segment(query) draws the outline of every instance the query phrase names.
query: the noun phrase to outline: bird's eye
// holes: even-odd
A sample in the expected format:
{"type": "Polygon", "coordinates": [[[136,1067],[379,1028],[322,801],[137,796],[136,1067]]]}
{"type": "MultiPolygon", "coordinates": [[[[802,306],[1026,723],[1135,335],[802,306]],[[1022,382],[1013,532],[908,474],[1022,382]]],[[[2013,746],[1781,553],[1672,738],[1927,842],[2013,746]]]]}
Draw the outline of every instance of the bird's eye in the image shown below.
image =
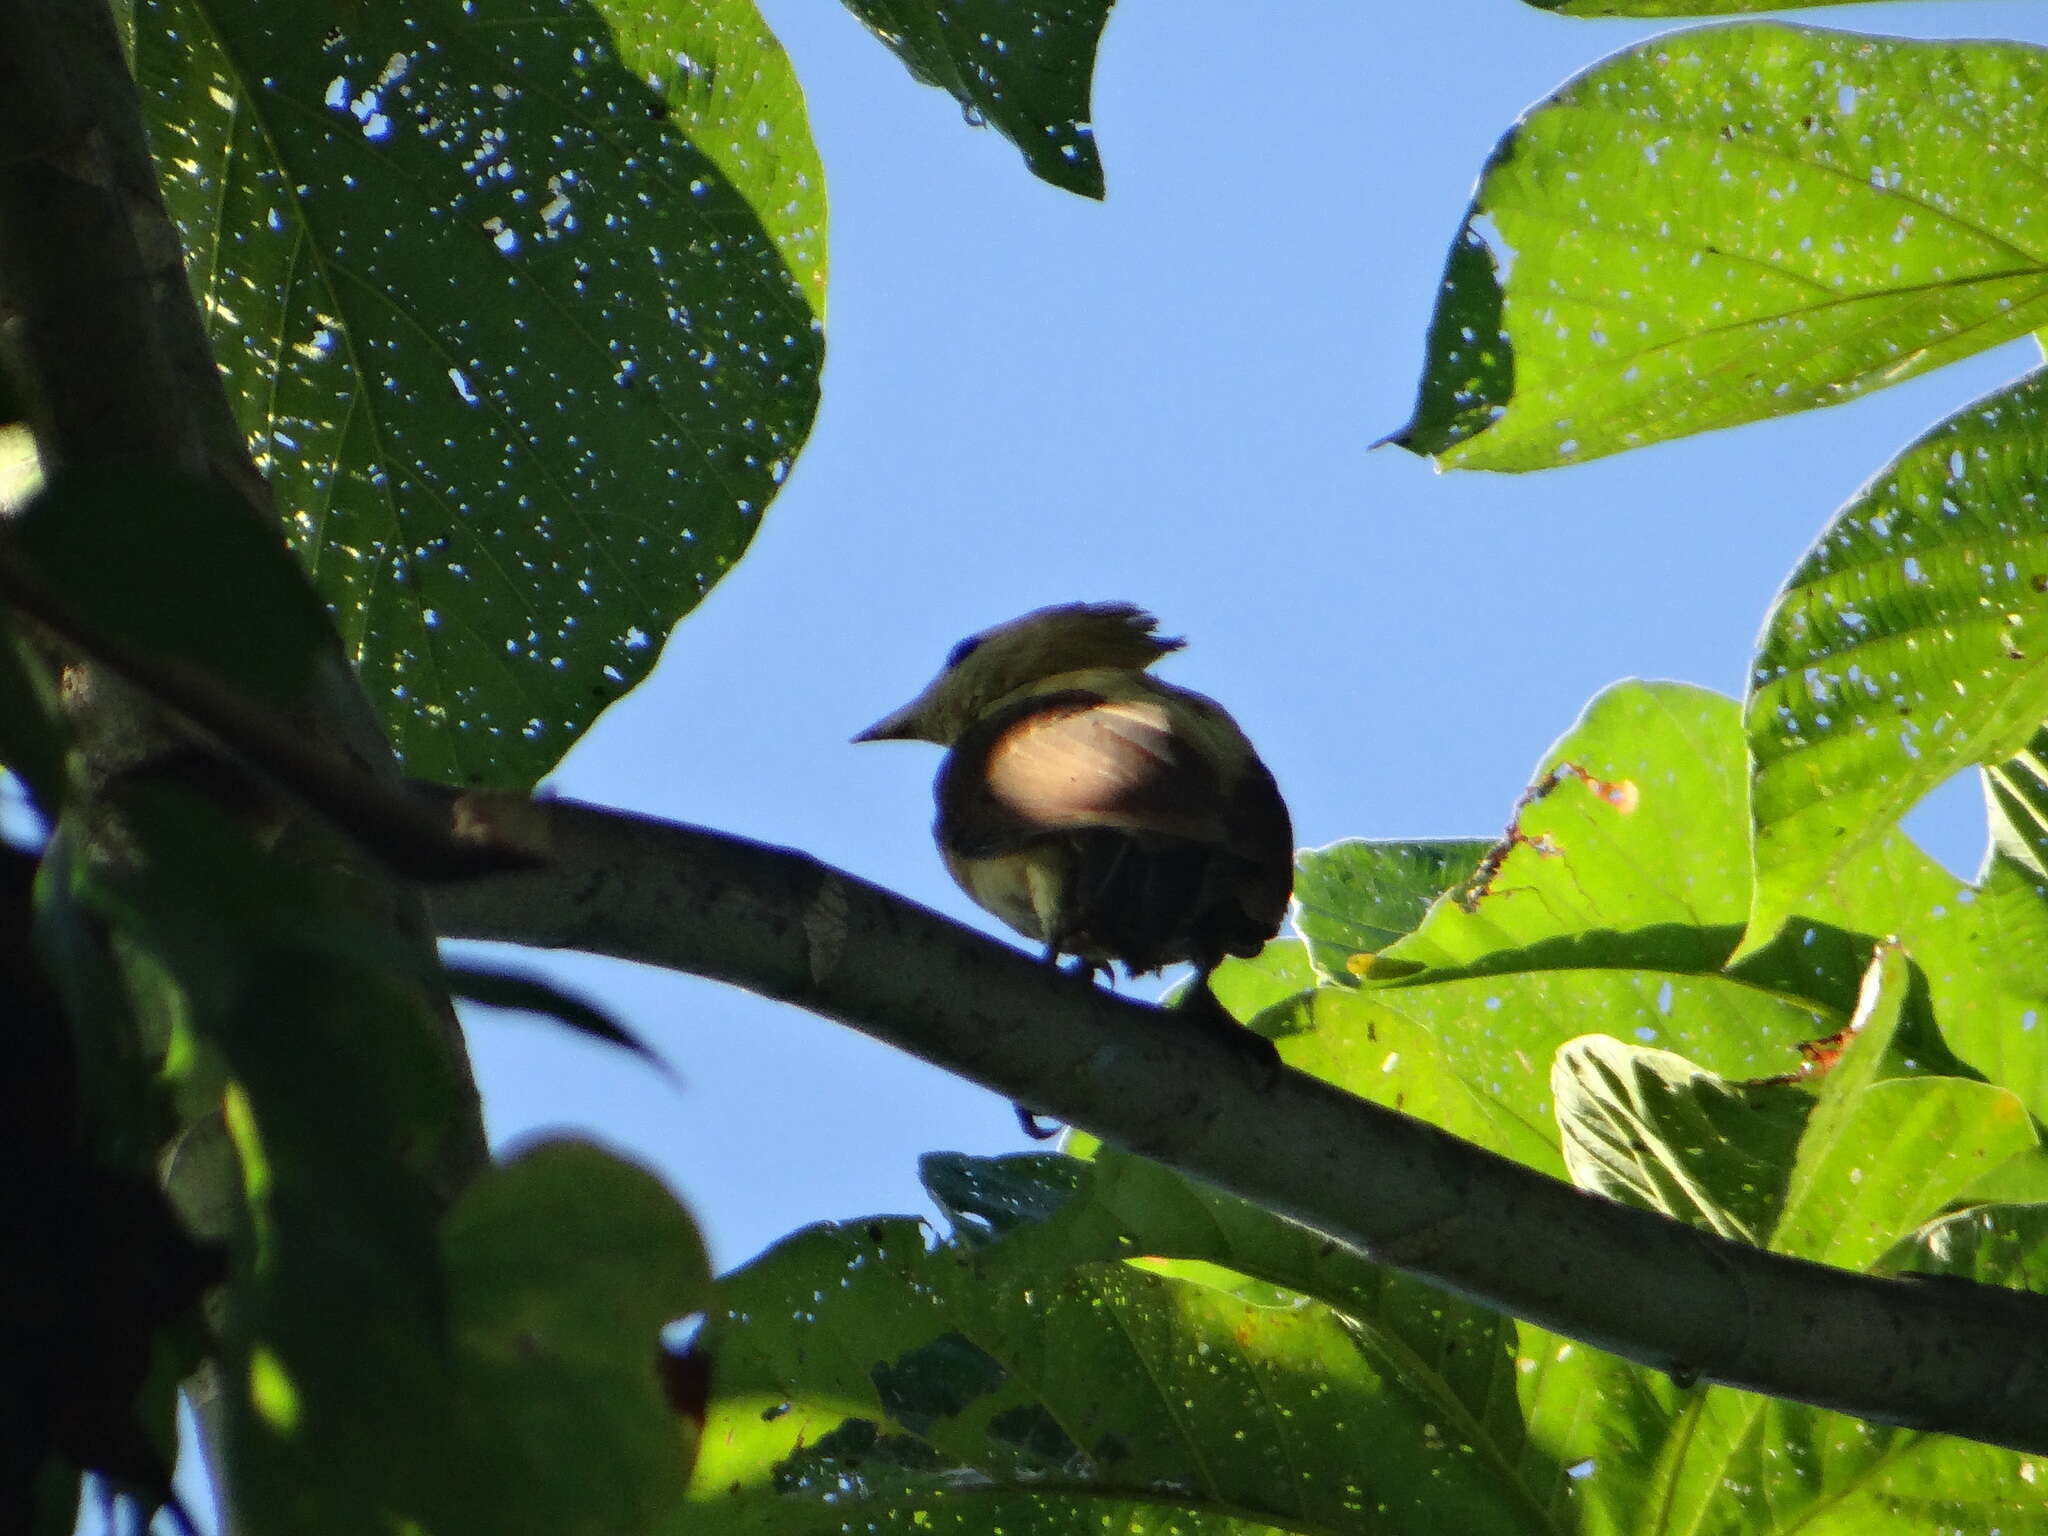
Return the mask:
{"type": "Polygon", "coordinates": [[[958,666],[982,644],[983,636],[974,636],[960,642],[950,651],[946,664],[949,669],[958,666]]]}

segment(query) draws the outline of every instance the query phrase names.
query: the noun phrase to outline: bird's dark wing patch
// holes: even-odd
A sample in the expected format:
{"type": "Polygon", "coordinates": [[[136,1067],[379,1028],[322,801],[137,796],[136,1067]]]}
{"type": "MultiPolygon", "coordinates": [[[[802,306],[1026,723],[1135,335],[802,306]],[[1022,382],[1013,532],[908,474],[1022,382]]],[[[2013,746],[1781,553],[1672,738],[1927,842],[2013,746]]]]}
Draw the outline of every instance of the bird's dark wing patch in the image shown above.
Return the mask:
{"type": "Polygon", "coordinates": [[[1261,761],[1254,759],[1233,789],[1227,821],[1230,829],[1228,849],[1243,864],[1235,882],[1235,896],[1247,922],[1235,933],[1221,935],[1225,952],[1246,956],[1255,954],[1277,931],[1286,914],[1292,890],[1294,854],[1291,818],[1270,772],[1261,761]]]}

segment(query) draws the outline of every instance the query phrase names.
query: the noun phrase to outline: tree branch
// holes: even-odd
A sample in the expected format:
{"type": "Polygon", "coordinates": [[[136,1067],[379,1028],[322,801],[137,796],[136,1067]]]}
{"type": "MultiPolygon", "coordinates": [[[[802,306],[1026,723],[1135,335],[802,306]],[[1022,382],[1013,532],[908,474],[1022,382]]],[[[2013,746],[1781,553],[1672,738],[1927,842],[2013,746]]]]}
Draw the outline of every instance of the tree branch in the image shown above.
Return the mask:
{"type": "Polygon", "coordinates": [[[456,801],[457,818],[485,822],[488,836],[540,854],[542,868],[435,888],[429,898],[442,935],[584,950],[713,977],[816,1012],[1268,1208],[1368,1255],[1478,1301],[1685,1380],[1711,1381],[1874,1419],[2038,1452],[2048,1449],[2048,1300],[1970,1282],[1879,1279],[1772,1254],[1586,1193],[1291,1069],[1269,1091],[1249,1078],[1226,1044],[1179,1025],[1170,1012],[1116,997],[805,854],[576,802],[470,795],[456,801]]]}

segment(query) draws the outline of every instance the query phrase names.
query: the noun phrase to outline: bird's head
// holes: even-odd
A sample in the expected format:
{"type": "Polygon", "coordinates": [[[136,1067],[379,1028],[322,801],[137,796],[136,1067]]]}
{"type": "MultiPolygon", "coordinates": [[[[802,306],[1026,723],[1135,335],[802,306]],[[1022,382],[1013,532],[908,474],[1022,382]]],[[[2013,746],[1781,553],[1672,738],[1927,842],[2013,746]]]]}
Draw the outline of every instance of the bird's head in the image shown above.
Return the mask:
{"type": "Polygon", "coordinates": [[[1144,669],[1185,642],[1156,635],[1157,619],[1129,603],[1073,603],[1042,608],[968,638],[954,648],[944,668],[917,697],[856,736],[854,741],[923,740],[950,747],[967,727],[1003,699],[1046,678],[1090,668],[1144,669]]]}

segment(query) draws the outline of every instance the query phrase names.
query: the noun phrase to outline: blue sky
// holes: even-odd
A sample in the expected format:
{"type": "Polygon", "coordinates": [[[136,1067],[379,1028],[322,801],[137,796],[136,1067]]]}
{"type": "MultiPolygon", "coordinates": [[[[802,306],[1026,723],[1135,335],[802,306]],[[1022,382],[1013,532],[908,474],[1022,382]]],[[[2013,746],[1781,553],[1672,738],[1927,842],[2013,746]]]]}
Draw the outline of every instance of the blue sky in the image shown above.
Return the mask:
{"type": "MultiPolygon", "coordinates": [[[[1397,10],[1320,0],[1249,10],[1222,0],[1124,1],[1106,33],[1094,100],[1110,195],[1093,205],[1031,181],[1008,143],[965,125],[950,98],[914,84],[842,9],[815,0],[763,0],[805,86],[831,194],[830,353],[817,429],[747,558],[674,633],[654,678],[606,716],[551,782],[561,792],[798,847],[964,919],[987,924],[945,877],[927,836],[935,749],[846,739],[920,687],[958,637],[1052,600],[1132,598],[1190,642],[1162,673],[1223,700],[1259,745],[1291,802],[1299,841],[1498,832],[1540,753],[1598,689],[1623,675],[1678,678],[1735,693],[1772,592],[1835,507],[1916,432],[2034,361],[2027,343],[1841,407],[1538,475],[1445,475],[1377,439],[1406,420],[1440,266],[1486,154],[1517,113],[1594,60],[1663,28],[1554,18],[1507,0],[1450,0],[1397,10]]],[[[830,1023],[708,983],[580,957],[543,957],[549,974],[606,1002],[678,1067],[683,1087],[543,1023],[480,1015],[471,1030],[493,1136],[501,1147],[552,1127],[580,1127],[662,1169],[698,1212],[722,1267],[809,1221],[924,1208],[914,1161],[923,1150],[995,1151],[1021,1145],[1008,1105],[830,1023]]],[[[1805,12],[1807,22],[1934,35],[2048,36],[2039,8],[2009,4],[1885,4],[1805,12]]],[[[1953,866],[1972,867],[1983,837],[1973,784],[1956,782],[1912,823],[1953,866]]]]}

